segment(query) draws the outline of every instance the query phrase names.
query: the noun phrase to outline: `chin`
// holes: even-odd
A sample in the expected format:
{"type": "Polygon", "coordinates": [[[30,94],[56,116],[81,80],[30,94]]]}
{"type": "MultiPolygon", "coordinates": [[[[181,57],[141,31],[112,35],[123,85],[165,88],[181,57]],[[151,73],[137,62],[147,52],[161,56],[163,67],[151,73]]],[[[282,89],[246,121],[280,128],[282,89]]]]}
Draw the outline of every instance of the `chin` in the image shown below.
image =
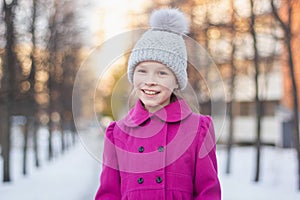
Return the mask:
{"type": "Polygon", "coordinates": [[[157,107],[161,105],[159,104],[157,104],[152,102],[144,101],[142,100],[143,103],[145,107],[157,107]]]}

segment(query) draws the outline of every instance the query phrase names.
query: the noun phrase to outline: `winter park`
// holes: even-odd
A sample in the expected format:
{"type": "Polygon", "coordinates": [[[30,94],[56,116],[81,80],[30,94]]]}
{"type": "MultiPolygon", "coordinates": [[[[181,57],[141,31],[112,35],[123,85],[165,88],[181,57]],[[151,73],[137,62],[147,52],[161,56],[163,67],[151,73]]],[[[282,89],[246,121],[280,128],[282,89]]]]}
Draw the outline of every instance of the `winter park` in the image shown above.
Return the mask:
{"type": "Polygon", "coordinates": [[[104,1],[98,0],[2,0],[0,4],[1,9],[0,48],[0,200],[45,200],[158,199],[265,200],[293,200],[300,199],[300,140],[299,127],[300,79],[299,36],[300,0],[186,0],[156,0],[152,1],[136,0],[123,1],[119,0],[104,1]]]}

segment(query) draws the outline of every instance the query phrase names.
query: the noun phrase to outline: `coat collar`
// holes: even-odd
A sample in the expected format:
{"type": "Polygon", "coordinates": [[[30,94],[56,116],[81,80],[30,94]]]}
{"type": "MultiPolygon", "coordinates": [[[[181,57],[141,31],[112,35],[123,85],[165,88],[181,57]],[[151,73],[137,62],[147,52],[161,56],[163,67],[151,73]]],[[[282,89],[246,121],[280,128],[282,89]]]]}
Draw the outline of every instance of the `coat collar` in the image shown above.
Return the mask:
{"type": "Polygon", "coordinates": [[[131,127],[135,127],[140,125],[148,119],[153,117],[157,117],[163,121],[168,122],[177,122],[182,120],[189,116],[192,112],[192,111],[186,102],[182,98],[178,98],[173,102],[172,102],[159,110],[157,112],[153,113],[148,112],[144,107],[141,101],[142,100],[138,100],[134,107],[132,108],[122,121],[127,126],[131,127]]]}

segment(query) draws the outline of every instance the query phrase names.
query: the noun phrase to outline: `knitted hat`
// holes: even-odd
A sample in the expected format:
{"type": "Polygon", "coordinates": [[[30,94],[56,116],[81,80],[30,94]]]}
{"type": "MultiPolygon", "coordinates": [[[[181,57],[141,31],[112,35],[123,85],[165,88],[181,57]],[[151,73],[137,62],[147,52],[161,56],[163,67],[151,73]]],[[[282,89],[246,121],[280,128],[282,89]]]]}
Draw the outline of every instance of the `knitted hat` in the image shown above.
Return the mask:
{"type": "Polygon", "coordinates": [[[182,36],[183,34],[188,32],[188,23],[183,13],[176,9],[159,9],[161,10],[156,10],[151,14],[149,22],[150,22],[151,29],[144,33],[140,39],[136,43],[131,53],[128,63],[128,78],[131,84],[133,81],[133,73],[135,68],[140,62],[147,61],[156,61],[164,64],[172,70],[176,77],[179,85],[179,89],[183,90],[187,84],[187,53],[185,43],[182,36]]]}

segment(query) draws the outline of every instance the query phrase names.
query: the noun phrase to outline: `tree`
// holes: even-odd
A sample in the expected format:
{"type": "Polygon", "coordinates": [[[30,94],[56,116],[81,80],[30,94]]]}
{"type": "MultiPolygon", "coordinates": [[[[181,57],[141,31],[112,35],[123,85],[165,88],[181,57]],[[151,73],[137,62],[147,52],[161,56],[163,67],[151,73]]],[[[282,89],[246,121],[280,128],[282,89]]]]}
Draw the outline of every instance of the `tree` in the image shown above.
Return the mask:
{"type": "Polygon", "coordinates": [[[255,24],[256,18],[256,16],[254,12],[254,1],[250,0],[251,8],[251,12],[250,31],[252,36],[253,42],[254,57],[255,77],[255,95],[256,115],[256,143],[255,141],[256,149],[256,165],[255,182],[259,181],[260,167],[261,144],[261,129],[262,109],[262,101],[260,100],[259,93],[259,84],[258,80],[259,74],[259,57],[257,43],[257,34],[255,29],[256,23],[255,24]]]}
{"type": "MultiPolygon", "coordinates": [[[[31,64],[31,72],[29,78],[29,79],[31,86],[34,86],[36,83],[36,71],[37,63],[36,58],[35,56],[37,52],[36,35],[36,30],[37,10],[39,1],[37,0],[32,0],[32,18],[31,22],[30,31],[32,36],[31,41],[32,39],[32,48],[30,56],[31,64]]],[[[35,157],[35,166],[38,167],[40,166],[39,156],[38,149],[38,137],[37,133],[38,129],[38,117],[36,111],[33,115],[33,135],[34,159],[35,157]]],[[[34,87],[31,87],[30,90],[30,95],[36,107],[38,107],[38,105],[35,100],[35,92],[34,87]]]]}
{"type": "Polygon", "coordinates": [[[38,129],[38,121],[37,117],[38,105],[35,100],[35,91],[34,87],[36,82],[36,68],[37,64],[36,57],[37,50],[36,39],[36,22],[37,18],[38,0],[32,0],[31,15],[31,22],[29,25],[29,31],[32,36],[31,38],[32,46],[29,58],[31,61],[31,66],[29,76],[26,78],[30,86],[29,90],[26,92],[25,97],[29,102],[28,106],[29,111],[22,113],[27,118],[26,123],[23,130],[24,135],[23,144],[23,174],[26,175],[27,173],[27,158],[28,144],[30,129],[32,130],[33,134],[33,145],[34,149],[35,167],[39,167],[38,141],[38,137],[37,133],[38,129]]]}
{"type": "Polygon", "coordinates": [[[2,71],[3,71],[1,95],[1,107],[1,122],[0,120],[2,131],[1,129],[2,135],[2,140],[1,138],[2,143],[3,169],[3,181],[8,183],[11,179],[10,174],[10,151],[11,141],[10,137],[11,133],[11,120],[10,120],[12,104],[14,99],[14,94],[16,86],[15,85],[16,56],[14,50],[15,40],[14,35],[15,37],[14,20],[14,8],[18,5],[18,0],[14,0],[9,4],[4,0],[3,1],[3,11],[6,30],[6,40],[4,60],[2,71]]]}
{"type": "Polygon", "coordinates": [[[234,129],[234,123],[235,115],[234,111],[235,97],[235,89],[234,85],[235,85],[236,72],[236,68],[234,60],[235,60],[234,56],[236,51],[235,44],[235,32],[236,34],[235,25],[235,17],[236,13],[233,0],[231,0],[232,15],[231,16],[231,32],[232,36],[231,41],[231,47],[232,45],[230,64],[231,68],[230,83],[230,97],[228,105],[229,128],[229,131],[227,141],[227,152],[226,169],[226,173],[229,174],[231,170],[231,155],[233,143],[234,129]]]}
{"type": "Polygon", "coordinates": [[[293,130],[294,142],[294,148],[295,148],[297,152],[298,170],[298,188],[300,191],[300,161],[299,126],[299,117],[298,112],[299,114],[298,95],[298,90],[296,80],[296,78],[294,60],[295,54],[294,56],[293,49],[293,32],[292,26],[294,22],[294,13],[293,6],[300,3],[295,0],[288,0],[281,2],[283,3],[283,7],[285,10],[286,8],[285,13],[287,13],[287,19],[284,19],[282,15],[281,17],[278,11],[274,0],[271,0],[271,5],[273,14],[275,18],[278,22],[284,33],[285,38],[284,42],[287,52],[288,64],[292,85],[292,92],[291,96],[293,97],[292,103],[293,101],[293,122],[294,126],[293,130]]]}
{"type": "MultiPolygon", "coordinates": [[[[73,84],[77,70],[82,59],[79,55],[84,44],[81,35],[83,29],[76,20],[80,20],[77,14],[77,5],[72,1],[66,0],[62,1],[50,0],[41,1],[37,0],[28,1],[22,0],[7,1],[3,0],[3,24],[5,24],[6,32],[5,37],[1,37],[6,48],[0,53],[3,54],[3,63],[1,63],[0,111],[0,118],[1,152],[3,159],[3,167],[4,181],[10,181],[10,160],[11,132],[11,117],[17,115],[21,115],[26,123],[22,124],[23,148],[23,162],[22,173],[27,175],[27,155],[29,140],[33,138],[33,146],[35,157],[34,161],[37,168],[40,164],[38,142],[38,131],[40,124],[48,124],[48,115],[50,119],[49,130],[53,132],[53,126],[52,119],[61,132],[61,148],[63,152],[67,145],[65,130],[68,124],[70,130],[72,131],[73,141],[75,141],[75,128],[72,116],[72,94],[73,84]],[[30,11],[17,9],[25,5],[30,11]],[[44,23],[40,23],[39,19],[44,22],[49,18],[49,24],[44,23]],[[49,104],[48,97],[51,97],[51,104],[49,104]],[[44,111],[49,109],[49,115],[44,111]],[[49,8],[49,12],[44,11],[49,8]],[[53,7],[51,3],[55,3],[53,7]],[[49,31],[45,28],[48,27],[49,31]]],[[[53,157],[52,140],[50,131],[49,144],[49,159],[53,157]]]]}

